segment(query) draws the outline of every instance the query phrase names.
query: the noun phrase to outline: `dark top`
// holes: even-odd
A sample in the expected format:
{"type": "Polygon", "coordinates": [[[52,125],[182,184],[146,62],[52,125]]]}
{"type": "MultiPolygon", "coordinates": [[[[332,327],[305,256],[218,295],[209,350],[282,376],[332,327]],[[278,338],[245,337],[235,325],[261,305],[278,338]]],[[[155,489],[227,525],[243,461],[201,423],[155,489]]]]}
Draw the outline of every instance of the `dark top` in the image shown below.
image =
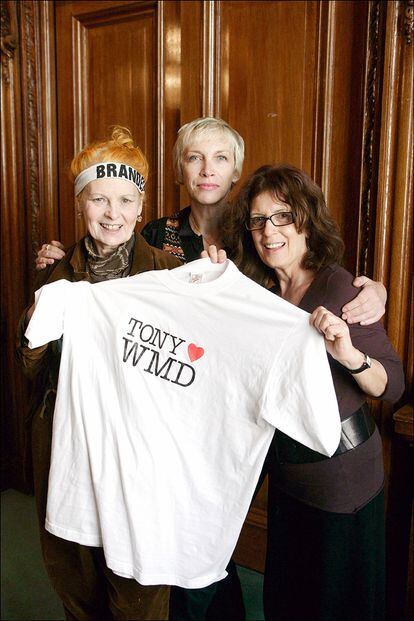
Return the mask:
{"type": "Polygon", "coordinates": [[[195,233],[192,229],[189,223],[190,207],[188,206],[175,214],[152,221],[145,225],[141,232],[141,234],[150,245],[156,248],[170,252],[186,263],[200,258],[201,253],[204,249],[202,236],[195,233]],[[175,252],[168,243],[169,234],[177,237],[177,243],[181,245],[182,252],[175,252]],[[170,230],[172,225],[173,231],[170,230]]]}
{"type": "MultiPolygon", "coordinates": [[[[325,459],[313,451],[305,449],[309,455],[308,463],[282,463],[278,457],[278,446],[283,442],[299,444],[277,431],[271,447],[269,476],[271,484],[305,503],[330,512],[353,513],[362,507],[379,492],[382,487],[384,478],[381,440],[377,428],[374,433],[368,440],[352,450],[334,457],[325,459]]],[[[355,347],[381,363],[387,372],[388,380],[387,386],[380,399],[394,402],[398,400],[404,389],[404,378],[402,365],[381,324],[378,322],[368,326],[356,324],[349,325],[352,341],[355,347]]],[[[358,291],[352,284],[353,276],[338,265],[334,264],[323,269],[318,273],[298,306],[311,314],[321,304],[336,315],[341,316],[341,309],[345,303],[354,298],[358,291]]],[[[345,368],[328,355],[338,403],[341,419],[346,418],[365,403],[366,398],[353,377],[345,368]]]]}

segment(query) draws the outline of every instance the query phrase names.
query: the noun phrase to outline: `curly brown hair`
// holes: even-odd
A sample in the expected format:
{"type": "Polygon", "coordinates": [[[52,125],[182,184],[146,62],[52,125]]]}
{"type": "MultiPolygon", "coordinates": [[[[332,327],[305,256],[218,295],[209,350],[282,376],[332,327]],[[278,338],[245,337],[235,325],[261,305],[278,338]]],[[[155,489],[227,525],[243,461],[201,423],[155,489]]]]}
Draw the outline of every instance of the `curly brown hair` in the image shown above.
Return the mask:
{"type": "Polygon", "coordinates": [[[264,286],[268,286],[275,282],[275,272],[261,262],[254,245],[251,232],[246,229],[245,225],[249,218],[252,201],[261,194],[268,192],[276,199],[289,205],[292,211],[296,228],[299,233],[303,231],[307,233],[307,250],[300,265],[305,269],[317,272],[322,268],[333,263],[341,263],[344,246],[338,227],[329,212],[321,189],[304,171],[288,164],[275,165],[277,166],[266,165],[259,168],[252,174],[240,191],[234,203],[226,211],[223,223],[223,239],[231,257],[242,272],[264,286]]]}

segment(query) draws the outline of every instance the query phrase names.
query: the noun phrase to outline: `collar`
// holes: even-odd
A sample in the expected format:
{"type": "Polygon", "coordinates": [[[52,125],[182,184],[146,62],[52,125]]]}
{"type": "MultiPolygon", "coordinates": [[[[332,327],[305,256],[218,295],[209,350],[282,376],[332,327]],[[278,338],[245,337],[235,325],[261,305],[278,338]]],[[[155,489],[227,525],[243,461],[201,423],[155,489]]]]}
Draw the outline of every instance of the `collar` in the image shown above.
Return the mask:
{"type": "Polygon", "coordinates": [[[74,250],[70,259],[70,264],[73,269],[75,281],[84,280],[89,280],[89,277],[86,266],[87,257],[87,253],[82,237],[82,240],[75,245],[74,250]]]}
{"type": "MultiPolygon", "coordinates": [[[[154,266],[154,259],[152,249],[151,247],[137,230],[135,230],[135,243],[131,253],[133,253],[130,274],[134,274],[155,269],[154,266]]],[[[83,239],[81,242],[77,243],[70,259],[70,263],[73,269],[74,277],[75,281],[85,280],[89,280],[89,275],[86,268],[87,256],[86,250],[84,246],[83,239]]]]}
{"type": "Polygon", "coordinates": [[[197,239],[202,237],[196,234],[192,229],[189,222],[189,218],[191,207],[187,206],[179,212],[176,216],[179,222],[180,226],[178,233],[180,237],[195,238],[197,239]]]}

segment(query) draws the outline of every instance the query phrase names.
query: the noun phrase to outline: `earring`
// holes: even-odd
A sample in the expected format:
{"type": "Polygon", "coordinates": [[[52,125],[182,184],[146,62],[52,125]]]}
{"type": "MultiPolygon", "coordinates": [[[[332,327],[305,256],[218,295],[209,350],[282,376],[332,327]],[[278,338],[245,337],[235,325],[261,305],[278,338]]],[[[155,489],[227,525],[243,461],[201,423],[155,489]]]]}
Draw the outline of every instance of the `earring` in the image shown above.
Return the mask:
{"type": "Polygon", "coordinates": [[[82,216],[82,212],[78,211],[77,214],[77,216],[78,218],[82,216]]]}
{"type": "Polygon", "coordinates": [[[138,215],[137,220],[139,222],[143,221],[142,220],[142,215],[138,215]]]}

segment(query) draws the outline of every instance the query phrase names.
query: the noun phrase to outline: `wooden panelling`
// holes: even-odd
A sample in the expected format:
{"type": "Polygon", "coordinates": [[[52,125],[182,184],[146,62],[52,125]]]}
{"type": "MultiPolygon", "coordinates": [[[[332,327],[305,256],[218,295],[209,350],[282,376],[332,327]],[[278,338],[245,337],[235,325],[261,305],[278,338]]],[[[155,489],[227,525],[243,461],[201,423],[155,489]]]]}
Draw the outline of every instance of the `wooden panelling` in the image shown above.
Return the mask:
{"type": "MultiPolygon", "coordinates": [[[[386,317],[387,332],[404,364],[406,376],[406,395],[401,404],[410,402],[412,412],[413,386],[413,109],[414,105],[413,86],[414,79],[413,46],[402,27],[409,2],[388,2],[384,56],[384,71],[378,181],[378,194],[376,210],[376,228],[374,266],[374,276],[385,283],[389,292],[388,311],[386,317]]],[[[401,546],[401,535],[406,531],[408,541],[410,528],[410,514],[403,510],[403,503],[412,501],[412,451],[394,433],[392,416],[393,410],[388,406],[377,406],[377,419],[380,423],[383,441],[386,472],[387,508],[387,539],[388,571],[391,578],[388,583],[387,606],[390,618],[410,618],[404,614],[404,593],[408,584],[408,592],[413,592],[413,573],[409,573],[411,585],[407,583],[408,549],[401,546]]],[[[411,21],[409,30],[413,28],[413,13],[411,4],[411,21]]]]}
{"type": "MultiPolygon", "coordinates": [[[[184,62],[182,51],[181,15],[182,5],[187,3],[167,1],[169,2],[158,3],[160,15],[158,33],[161,49],[158,55],[158,91],[157,98],[159,109],[156,137],[158,142],[158,158],[156,172],[159,187],[162,191],[158,191],[156,203],[151,211],[156,211],[156,217],[172,213],[179,208],[179,186],[174,183],[172,152],[177,132],[181,124],[180,115],[180,107],[183,89],[182,84],[182,66],[184,62]]],[[[146,219],[151,220],[150,215],[146,213],[146,219]]]]}
{"type": "Polygon", "coordinates": [[[181,74],[181,79],[180,126],[196,118],[203,116],[203,75],[204,61],[203,51],[205,46],[203,44],[205,32],[203,34],[203,6],[201,2],[192,0],[181,3],[181,49],[182,53],[181,74]]]}
{"type": "Polygon", "coordinates": [[[2,436],[6,441],[5,454],[9,464],[6,480],[22,489],[31,489],[29,436],[26,432],[26,420],[29,386],[14,362],[14,344],[17,321],[28,300],[32,286],[34,258],[40,244],[46,239],[55,238],[58,232],[58,209],[57,196],[55,132],[56,123],[54,69],[54,13],[52,3],[43,1],[35,2],[24,1],[19,3],[2,2],[2,52],[7,51],[6,58],[2,55],[2,210],[1,245],[2,293],[4,300],[2,307],[2,389],[4,432],[2,436]]]}
{"type": "MultiPolygon", "coordinates": [[[[400,31],[401,4],[390,2],[387,23],[383,96],[382,106],[383,116],[381,127],[381,143],[379,163],[379,179],[375,255],[375,275],[388,285],[390,297],[387,318],[387,331],[401,357],[406,361],[408,356],[410,318],[409,314],[412,280],[413,241],[412,235],[413,221],[413,57],[412,45],[408,44],[400,31]],[[394,88],[397,82],[400,88],[394,88]]],[[[412,386],[412,369],[407,369],[409,382],[412,386]]]]}
{"type": "MultiPolygon", "coordinates": [[[[241,133],[245,141],[246,152],[243,177],[238,185],[242,183],[253,170],[264,163],[288,162],[311,172],[313,167],[313,147],[317,80],[318,2],[259,2],[230,1],[217,3],[214,19],[218,52],[213,65],[214,74],[209,87],[215,89],[209,99],[215,103],[214,113],[224,118],[241,133]]],[[[236,552],[237,561],[262,571],[264,564],[267,489],[264,485],[256,499],[246,521],[236,552]]]]}
{"type": "Polygon", "coordinates": [[[109,136],[111,126],[118,124],[129,127],[136,142],[141,146],[150,164],[151,178],[147,187],[145,216],[148,220],[157,217],[156,200],[158,186],[164,184],[164,176],[157,176],[158,122],[157,92],[158,88],[158,2],[98,3],[95,10],[94,3],[60,3],[56,8],[58,48],[57,61],[57,84],[59,119],[60,204],[67,207],[61,214],[61,238],[67,244],[83,234],[73,209],[73,186],[67,176],[67,169],[74,154],[86,144],[109,136]]]}
{"type": "MultiPolygon", "coordinates": [[[[1,36],[2,40],[1,73],[2,86],[1,91],[1,158],[2,162],[1,173],[1,245],[0,249],[1,265],[1,291],[11,291],[13,275],[11,270],[10,251],[14,246],[12,239],[18,237],[23,225],[23,214],[17,214],[14,205],[23,203],[23,193],[19,178],[18,163],[21,159],[21,130],[17,107],[20,99],[18,61],[16,61],[18,41],[16,7],[12,3],[4,2],[1,6],[1,36]],[[13,152],[20,157],[9,157],[13,152]]],[[[23,302],[20,289],[15,296],[2,296],[0,332],[1,339],[1,471],[2,489],[10,484],[10,472],[15,465],[14,461],[20,457],[19,451],[13,452],[11,448],[18,435],[13,415],[18,405],[15,398],[15,393],[17,376],[13,375],[13,328],[13,320],[15,319],[19,304],[23,302]]],[[[23,278],[24,250],[18,271],[23,278]]]]}
{"type": "Polygon", "coordinates": [[[260,572],[264,571],[266,556],[266,539],[267,517],[266,510],[261,507],[259,502],[250,511],[239,537],[238,543],[233,556],[235,562],[240,565],[254,570],[260,572]]]}
{"type": "Polygon", "coordinates": [[[245,139],[246,151],[244,178],[261,164],[285,161],[311,171],[314,123],[315,82],[317,59],[317,2],[257,2],[231,1],[219,3],[219,26],[220,64],[218,68],[220,89],[217,113],[224,118],[240,132],[245,139]]]}
{"type": "MultiPolygon", "coordinates": [[[[412,361],[413,335],[410,329],[412,325],[413,225],[413,90],[413,61],[412,44],[407,43],[401,28],[404,4],[388,2],[384,58],[384,79],[382,95],[382,108],[378,178],[378,193],[376,211],[376,229],[374,263],[374,276],[386,285],[389,293],[388,308],[385,320],[388,335],[403,361],[406,373],[408,398],[412,399],[413,374],[412,361]]],[[[392,424],[390,408],[382,407],[382,425],[386,460],[389,460],[392,424]]]]}
{"type": "Polygon", "coordinates": [[[1,463],[2,487],[14,486],[26,490],[31,487],[27,478],[26,461],[25,404],[28,398],[28,387],[14,360],[14,346],[17,321],[26,302],[29,284],[29,280],[26,270],[28,249],[25,240],[27,205],[25,187],[24,149],[23,128],[21,109],[22,97],[20,68],[22,63],[20,42],[24,37],[23,22],[32,18],[30,14],[19,14],[19,10],[26,10],[25,2],[18,7],[14,2],[4,2],[1,6],[2,65],[1,112],[2,159],[1,176],[1,289],[2,295],[1,312],[1,463]]]}
{"type": "Polygon", "coordinates": [[[363,93],[367,18],[368,2],[331,2],[321,3],[320,24],[320,74],[318,82],[322,91],[319,95],[319,118],[318,129],[319,139],[324,141],[315,154],[315,179],[320,183],[332,214],[340,226],[347,250],[345,260],[346,267],[355,274],[356,262],[358,226],[358,210],[360,187],[360,169],[363,146],[363,129],[364,107],[363,93]]]}
{"type": "Polygon", "coordinates": [[[72,185],[67,177],[67,170],[74,153],[88,142],[108,136],[111,126],[119,124],[129,127],[135,140],[145,152],[150,165],[150,176],[147,188],[143,224],[177,208],[179,191],[173,182],[172,163],[172,148],[180,121],[179,108],[181,93],[181,39],[179,2],[72,2],[56,3],[56,31],[59,44],[57,51],[57,91],[60,128],[59,135],[59,156],[60,204],[67,205],[66,211],[61,210],[61,238],[67,244],[84,234],[80,224],[74,217],[72,185]]]}
{"type": "Polygon", "coordinates": [[[386,3],[376,0],[369,3],[367,33],[365,44],[364,108],[362,133],[363,137],[360,179],[359,206],[358,212],[359,224],[356,262],[356,274],[373,274],[375,235],[375,222],[378,180],[378,170],[379,142],[381,115],[380,101],[382,85],[382,71],[386,8],[386,3]]]}
{"type": "MultiPolygon", "coordinates": [[[[215,20],[218,59],[213,66],[215,77],[210,80],[211,88],[220,90],[211,94],[210,100],[216,102],[215,113],[229,121],[245,138],[246,152],[243,180],[256,168],[264,163],[289,162],[308,171],[323,187],[330,209],[340,226],[347,246],[346,263],[348,268],[355,272],[358,225],[358,208],[362,146],[364,65],[368,2],[257,2],[217,2],[215,20]]],[[[266,493],[264,489],[258,496],[248,520],[258,520],[260,512],[265,522],[266,493]]]]}
{"type": "MultiPolygon", "coordinates": [[[[75,152],[90,140],[105,138],[115,123],[128,126],[150,161],[150,178],[145,209],[145,221],[170,213],[189,202],[185,192],[174,183],[171,154],[178,127],[194,118],[209,115],[221,116],[242,134],[247,148],[242,182],[257,166],[278,161],[290,162],[307,170],[324,189],[331,210],[341,226],[347,247],[346,266],[383,280],[389,291],[386,325],[391,339],[406,365],[409,398],[413,374],[412,255],[412,113],[413,97],[412,30],[412,2],[354,1],[281,1],[207,0],[77,1],[38,2],[2,2],[2,227],[1,236],[2,292],[8,292],[2,305],[2,364],[7,371],[3,380],[4,437],[13,450],[8,452],[8,470],[16,473],[11,484],[27,489],[24,411],[28,391],[20,373],[13,365],[13,341],[18,317],[28,298],[33,276],[33,259],[38,245],[55,237],[70,245],[83,233],[75,219],[73,189],[66,171],[75,152]]],[[[266,488],[262,489],[250,513],[236,555],[239,563],[263,569],[266,516],[266,488]]],[[[387,476],[392,487],[392,407],[375,407],[384,440],[387,476]]]]}
{"type": "Polygon", "coordinates": [[[26,229],[28,233],[25,239],[29,258],[30,290],[34,274],[34,259],[39,248],[45,239],[55,239],[58,234],[59,213],[57,195],[56,113],[54,27],[54,11],[50,2],[26,2],[19,3],[20,24],[24,34],[21,39],[20,51],[21,55],[21,72],[23,123],[24,166],[25,176],[26,229]]]}

